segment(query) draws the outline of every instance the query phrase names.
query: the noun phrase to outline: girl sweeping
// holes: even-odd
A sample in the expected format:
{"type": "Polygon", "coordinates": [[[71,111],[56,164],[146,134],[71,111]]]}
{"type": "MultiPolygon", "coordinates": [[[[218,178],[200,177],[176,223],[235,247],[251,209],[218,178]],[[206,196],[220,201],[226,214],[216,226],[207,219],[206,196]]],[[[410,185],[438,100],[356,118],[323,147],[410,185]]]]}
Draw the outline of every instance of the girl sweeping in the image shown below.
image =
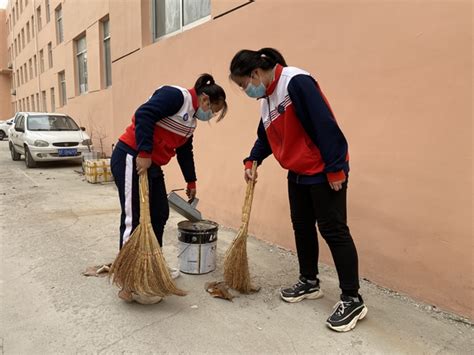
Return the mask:
{"type": "MultiPolygon", "coordinates": [[[[156,90],[150,98],[136,110],[131,123],[119,139],[111,158],[111,168],[118,190],[121,207],[120,236],[119,249],[123,246],[139,223],[140,212],[139,207],[139,175],[148,174],[150,210],[152,228],[161,247],[164,227],[169,216],[169,210],[163,172],[161,166],[166,165],[175,154],[187,185],[186,191],[189,199],[194,199],[196,195],[196,176],[193,155],[193,134],[198,121],[209,121],[219,112],[218,122],[224,117],[227,111],[226,95],[222,87],[216,84],[211,74],[203,74],[197,80],[192,89],[187,89],[177,86],[163,86],[156,90]]],[[[123,289],[119,294],[120,298],[129,301],[133,298],[131,293],[123,289]]],[[[176,269],[171,275],[175,278],[180,274],[176,269]]]]}
{"type": "Polygon", "coordinates": [[[288,189],[291,217],[295,236],[300,272],[299,279],[293,286],[281,289],[280,294],[282,299],[288,302],[298,302],[304,299],[316,299],[322,297],[318,276],[318,245],[316,223],[321,234],[329,246],[337,269],[342,294],[326,324],[335,331],[347,331],[354,328],[358,320],[365,317],[367,309],[362,298],[359,294],[358,263],[357,251],[347,225],[346,208],[346,193],[349,168],[348,146],[346,140],[335,119],[332,111],[317,82],[306,71],[293,67],[288,67],[283,57],[276,49],[264,48],[258,51],[248,50],[241,50],[233,58],[230,67],[230,78],[243,89],[248,96],[261,101],[261,118],[257,133],[258,137],[248,158],[244,159],[246,180],[258,178],[256,173],[254,177],[250,169],[254,160],[259,164],[272,153],[283,168],[288,169],[288,189]]]}

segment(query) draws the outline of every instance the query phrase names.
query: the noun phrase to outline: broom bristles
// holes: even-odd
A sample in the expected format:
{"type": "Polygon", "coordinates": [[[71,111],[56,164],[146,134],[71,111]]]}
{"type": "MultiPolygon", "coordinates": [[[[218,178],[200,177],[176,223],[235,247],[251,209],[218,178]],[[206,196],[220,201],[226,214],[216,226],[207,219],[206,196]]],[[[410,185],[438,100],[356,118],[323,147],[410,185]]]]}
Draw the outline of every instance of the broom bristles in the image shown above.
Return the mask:
{"type": "Polygon", "coordinates": [[[224,279],[228,286],[242,293],[250,293],[256,289],[251,284],[246,245],[247,243],[247,232],[241,228],[226,254],[224,264],[224,279]]]}
{"type": "MultiPolygon", "coordinates": [[[[224,263],[224,279],[228,286],[242,293],[248,293],[255,292],[257,289],[252,286],[250,276],[247,252],[247,247],[248,227],[253,196],[255,181],[253,180],[248,182],[245,200],[242,212],[242,224],[235,238],[226,253],[224,263]]],[[[253,177],[255,175],[257,165],[254,161],[252,168],[253,177]]]]}
{"type": "Polygon", "coordinates": [[[150,216],[148,198],[148,182],[146,174],[140,175],[140,193],[141,197],[140,210],[140,224],[136,227],[128,241],[124,244],[111,267],[109,273],[112,283],[123,289],[148,296],[158,296],[162,297],[173,294],[180,296],[186,295],[186,292],[178,288],[171,277],[166,261],[157,240],[150,221],[150,216]]]}

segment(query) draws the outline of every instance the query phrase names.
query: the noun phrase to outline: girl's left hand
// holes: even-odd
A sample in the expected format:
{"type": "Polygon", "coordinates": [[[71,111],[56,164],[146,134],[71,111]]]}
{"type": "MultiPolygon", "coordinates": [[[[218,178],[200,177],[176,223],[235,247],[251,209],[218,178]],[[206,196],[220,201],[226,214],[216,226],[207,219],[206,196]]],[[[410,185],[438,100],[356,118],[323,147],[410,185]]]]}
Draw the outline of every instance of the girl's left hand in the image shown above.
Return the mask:
{"type": "Polygon", "coordinates": [[[192,188],[192,189],[187,188],[186,190],[186,194],[189,200],[190,201],[194,200],[194,197],[195,199],[197,193],[196,188],[192,188]]]}
{"type": "Polygon", "coordinates": [[[330,186],[333,190],[338,191],[342,189],[342,186],[345,181],[345,179],[343,180],[341,180],[333,182],[329,182],[330,186]]]}

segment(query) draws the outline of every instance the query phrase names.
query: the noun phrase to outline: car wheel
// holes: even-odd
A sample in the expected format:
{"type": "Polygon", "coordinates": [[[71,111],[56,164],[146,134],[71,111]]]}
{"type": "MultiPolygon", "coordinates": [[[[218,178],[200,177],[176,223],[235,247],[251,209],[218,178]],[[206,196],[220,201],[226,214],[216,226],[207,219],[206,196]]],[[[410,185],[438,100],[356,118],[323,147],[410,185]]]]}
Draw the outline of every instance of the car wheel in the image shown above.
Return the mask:
{"type": "Polygon", "coordinates": [[[20,160],[21,156],[19,153],[17,153],[12,143],[10,141],[9,146],[11,154],[11,157],[13,161],[16,161],[20,160]]]}
{"type": "Polygon", "coordinates": [[[4,132],[0,130],[0,140],[3,140],[6,136],[5,132],[4,132]]]}
{"type": "Polygon", "coordinates": [[[29,151],[28,147],[25,146],[25,163],[27,168],[35,168],[37,165],[36,161],[34,161],[32,157],[30,152],[29,151]]]}

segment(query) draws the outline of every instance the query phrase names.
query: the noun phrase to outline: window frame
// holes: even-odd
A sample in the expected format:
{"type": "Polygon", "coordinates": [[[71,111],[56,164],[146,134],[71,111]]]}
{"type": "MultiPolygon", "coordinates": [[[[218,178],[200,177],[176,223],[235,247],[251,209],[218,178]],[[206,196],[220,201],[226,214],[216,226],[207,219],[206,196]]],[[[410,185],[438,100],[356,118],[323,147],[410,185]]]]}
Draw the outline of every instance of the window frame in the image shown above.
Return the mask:
{"type": "Polygon", "coordinates": [[[49,23],[50,21],[50,0],[45,0],[45,11],[46,19],[46,23],[49,23]]]}
{"type": "Polygon", "coordinates": [[[39,62],[40,68],[40,74],[44,73],[45,71],[44,55],[44,51],[42,48],[39,52],[39,58],[40,64],[39,62]]]}
{"type": "Polygon", "coordinates": [[[51,87],[50,90],[50,100],[51,108],[51,112],[55,112],[56,108],[55,98],[55,94],[54,87],[51,87]]]}
{"type": "Polygon", "coordinates": [[[108,88],[108,87],[112,86],[112,69],[111,46],[111,42],[110,23],[110,19],[107,17],[101,21],[102,29],[102,41],[103,57],[104,73],[103,77],[104,83],[104,88],[108,88]],[[106,53],[107,51],[106,47],[106,43],[108,43],[108,57],[109,61],[107,61],[107,57],[106,53]],[[105,31],[105,24],[107,24],[108,32],[107,37],[105,31]]]}
{"type": "Polygon", "coordinates": [[[152,17],[151,22],[151,28],[152,40],[154,43],[161,40],[171,37],[188,30],[205,23],[212,19],[212,2],[210,2],[211,10],[210,14],[195,21],[183,26],[184,21],[183,2],[185,0],[179,0],[180,6],[180,14],[181,19],[180,24],[180,28],[177,30],[167,34],[161,36],[157,36],[155,32],[156,26],[156,2],[161,0],[151,0],[151,13],[152,17]]]}
{"type": "Polygon", "coordinates": [[[87,58],[87,38],[85,33],[78,37],[74,40],[75,50],[75,55],[77,74],[77,87],[79,95],[88,93],[88,81],[87,58]],[[86,90],[82,91],[81,84],[81,64],[82,66],[85,57],[85,62],[84,71],[85,75],[84,76],[85,82],[84,80],[85,89],[86,90]],[[85,47],[79,52],[79,42],[84,39],[85,47]]]}
{"type": "Polygon", "coordinates": [[[59,99],[60,107],[67,105],[67,92],[66,79],[65,72],[64,70],[60,72],[58,72],[58,77],[59,99]]]}
{"type": "Polygon", "coordinates": [[[48,67],[49,69],[53,68],[54,63],[53,60],[53,55],[52,42],[49,42],[47,46],[48,50],[48,67]]]}
{"type": "Polygon", "coordinates": [[[44,111],[42,112],[48,112],[47,107],[47,101],[46,90],[42,90],[44,91],[41,91],[41,100],[42,108],[44,111]]]}
{"type": "Polygon", "coordinates": [[[56,32],[56,39],[57,45],[63,42],[64,42],[64,34],[63,19],[62,6],[60,3],[55,9],[56,32]]]}
{"type": "Polygon", "coordinates": [[[36,18],[37,28],[38,34],[42,29],[42,22],[41,9],[41,5],[36,8],[36,18]]]}

